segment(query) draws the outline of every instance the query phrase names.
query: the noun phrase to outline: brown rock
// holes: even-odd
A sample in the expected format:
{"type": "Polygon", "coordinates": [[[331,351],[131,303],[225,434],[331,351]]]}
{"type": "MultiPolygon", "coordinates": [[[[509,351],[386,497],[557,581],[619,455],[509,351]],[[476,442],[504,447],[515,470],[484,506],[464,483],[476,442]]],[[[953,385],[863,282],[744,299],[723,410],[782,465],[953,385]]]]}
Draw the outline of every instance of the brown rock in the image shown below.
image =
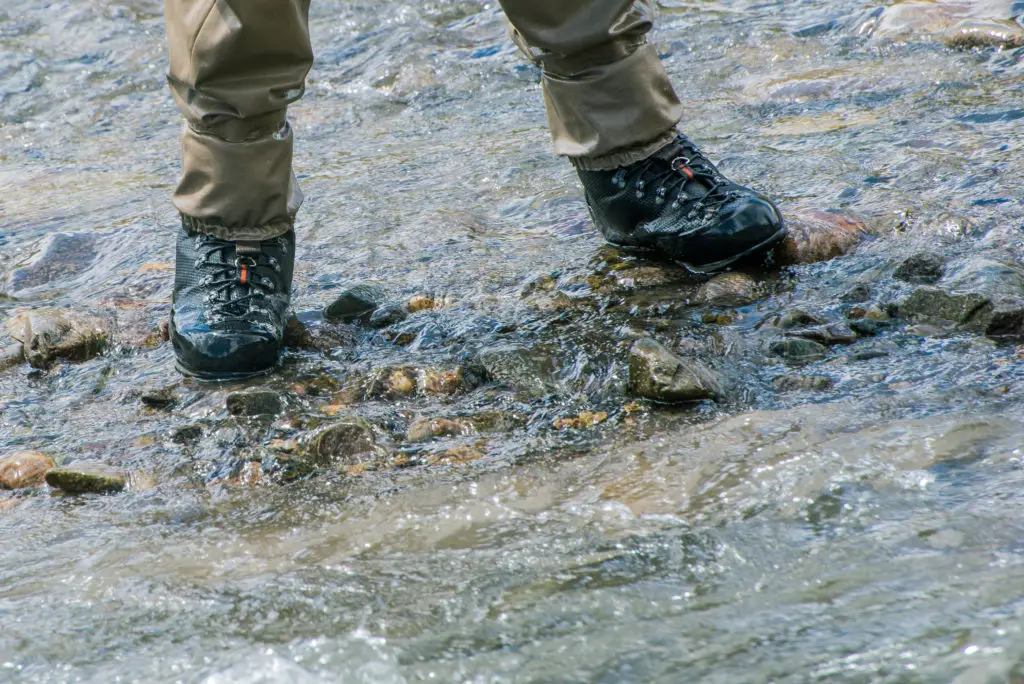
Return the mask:
{"type": "Polygon", "coordinates": [[[420,295],[412,297],[407,304],[407,308],[410,313],[416,313],[421,311],[432,310],[438,308],[437,302],[432,298],[420,295]]]}
{"type": "Polygon", "coordinates": [[[752,276],[739,272],[726,272],[715,276],[705,283],[699,290],[696,298],[698,303],[706,305],[736,307],[748,305],[758,298],[758,283],[752,276]]]}
{"type": "Polygon", "coordinates": [[[720,398],[724,393],[721,380],[712,370],[695,360],[681,358],[653,339],[643,338],[634,343],[629,352],[629,389],[633,395],[658,401],[671,403],[697,401],[720,398]]]}
{"type": "Polygon", "coordinates": [[[775,251],[775,261],[781,265],[793,265],[815,263],[829,260],[848,252],[868,234],[866,228],[857,220],[845,215],[822,211],[805,211],[786,216],[786,223],[789,233],[787,237],[775,251]]]}
{"type": "Polygon", "coordinates": [[[443,418],[424,419],[412,422],[407,431],[406,438],[410,442],[425,441],[438,437],[456,436],[467,432],[466,426],[459,422],[454,420],[443,418]]]}
{"type": "Polygon", "coordinates": [[[39,487],[44,483],[46,473],[55,467],[54,461],[44,454],[34,451],[28,451],[15,454],[0,460],[0,489],[15,489],[39,487]]]}
{"type": "Polygon", "coordinates": [[[10,336],[24,345],[25,358],[34,368],[47,368],[58,359],[69,361],[84,361],[101,353],[106,345],[108,336],[106,324],[98,318],[82,315],[72,311],[64,311],[48,308],[21,310],[6,322],[10,336]]]}

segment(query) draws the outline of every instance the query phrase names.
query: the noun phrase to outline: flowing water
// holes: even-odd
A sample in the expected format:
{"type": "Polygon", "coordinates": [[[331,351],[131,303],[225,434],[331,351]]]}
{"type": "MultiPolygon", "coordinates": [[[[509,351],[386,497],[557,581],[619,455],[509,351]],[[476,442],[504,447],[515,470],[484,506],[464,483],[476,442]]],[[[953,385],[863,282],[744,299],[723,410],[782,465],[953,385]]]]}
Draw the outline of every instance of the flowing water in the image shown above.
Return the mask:
{"type": "MultiPolygon", "coordinates": [[[[859,217],[873,234],[850,254],[822,263],[757,273],[762,293],[752,304],[713,311],[691,304],[695,287],[674,265],[650,264],[601,245],[568,164],[550,156],[537,70],[515,53],[496,3],[473,0],[316,1],[312,21],[317,60],[305,99],[293,109],[298,171],[307,199],[300,221],[295,310],[315,328],[319,309],[350,284],[384,282],[399,300],[423,293],[445,305],[409,317],[388,334],[357,328],[331,351],[290,350],[278,376],[246,384],[282,393],[289,409],[276,419],[234,418],[225,413],[225,389],[180,380],[168,344],[117,344],[85,363],[0,371],[0,456],[35,448],[61,461],[102,461],[154,481],[115,496],[64,496],[45,488],[0,494],[0,682],[1024,682],[1024,357],[1014,342],[907,320],[796,371],[768,353],[772,317],[798,309],[841,322],[852,307],[843,295],[859,284],[882,310],[914,287],[892,278],[895,265],[918,251],[938,253],[955,266],[982,252],[1018,268],[1024,258],[1024,47],[948,47],[940,33],[963,18],[1003,20],[1011,32],[1022,2],[662,1],[657,41],[688,112],[682,126],[732,176],[776,196],[785,213],[835,208],[859,217]],[[400,366],[461,367],[482,349],[512,345],[544,355],[545,374],[528,387],[483,381],[463,394],[342,402],[334,393],[356,374],[400,366]],[[671,408],[627,396],[625,351],[639,333],[696,347],[735,387],[723,403],[671,408]],[[339,411],[374,423],[390,465],[314,472],[303,477],[239,476],[274,444],[298,439],[339,411]],[[505,428],[415,442],[403,436],[415,417],[481,415],[497,415],[505,428]],[[794,372],[829,377],[824,389],[778,393],[772,379],[794,372]],[[588,428],[557,430],[552,421],[586,412],[609,414],[588,428]],[[170,409],[146,407],[139,396],[156,388],[176,393],[170,409]]],[[[176,176],[179,118],[166,91],[161,7],[155,0],[0,0],[0,268],[10,297],[0,296],[0,317],[41,305],[93,312],[149,332],[168,314],[175,216],[168,200],[176,176]]]]}

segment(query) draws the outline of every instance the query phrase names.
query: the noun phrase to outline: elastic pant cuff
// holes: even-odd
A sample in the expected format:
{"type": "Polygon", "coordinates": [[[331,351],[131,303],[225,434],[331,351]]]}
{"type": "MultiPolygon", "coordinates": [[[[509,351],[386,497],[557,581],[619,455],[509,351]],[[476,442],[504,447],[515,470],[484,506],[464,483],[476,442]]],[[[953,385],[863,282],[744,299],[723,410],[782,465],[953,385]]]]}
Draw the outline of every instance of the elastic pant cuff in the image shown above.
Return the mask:
{"type": "Polygon", "coordinates": [[[584,70],[567,77],[545,72],[542,81],[548,115],[556,154],[574,158],[600,158],[645,145],[665,134],[681,120],[683,110],[654,47],[650,45],[642,45],[622,60],[584,70]]]}
{"type": "Polygon", "coordinates": [[[182,138],[183,170],[174,198],[176,208],[192,221],[197,231],[224,239],[265,239],[283,234],[289,229],[302,201],[302,196],[292,173],[293,136],[286,122],[278,131],[265,137],[238,142],[230,142],[214,135],[198,131],[186,125],[182,138]]]}
{"type": "Polygon", "coordinates": [[[275,221],[268,224],[257,226],[229,226],[181,214],[183,228],[190,234],[199,234],[208,235],[219,239],[235,241],[244,240],[267,240],[283,235],[293,228],[293,222],[289,220],[275,221]]]}
{"type": "Polygon", "coordinates": [[[577,169],[588,171],[607,171],[625,167],[653,156],[657,152],[673,142],[678,134],[674,127],[648,143],[614,151],[608,154],[597,157],[571,157],[570,160],[577,169]]]}

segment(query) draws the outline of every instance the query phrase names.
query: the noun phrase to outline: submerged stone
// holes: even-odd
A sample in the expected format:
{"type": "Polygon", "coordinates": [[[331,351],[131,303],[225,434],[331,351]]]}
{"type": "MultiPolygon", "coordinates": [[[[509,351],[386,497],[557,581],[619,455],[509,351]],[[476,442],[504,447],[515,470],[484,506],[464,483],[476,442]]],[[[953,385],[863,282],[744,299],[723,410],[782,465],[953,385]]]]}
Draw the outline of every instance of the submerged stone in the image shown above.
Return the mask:
{"type": "Polygon", "coordinates": [[[827,353],[827,349],[824,345],[808,339],[796,338],[788,338],[770,344],[771,353],[789,362],[799,364],[809,363],[824,359],[827,353]]]}
{"type": "Polygon", "coordinates": [[[936,282],[945,274],[945,259],[938,255],[929,253],[919,253],[911,256],[902,262],[895,270],[893,274],[895,278],[906,282],[928,284],[936,282]]]}
{"type": "Polygon", "coordinates": [[[403,321],[409,316],[409,310],[404,306],[400,304],[392,304],[382,307],[373,312],[368,321],[369,327],[377,329],[385,328],[394,325],[403,321]]]}
{"type": "Polygon", "coordinates": [[[57,359],[75,362],[88,360],[101,353],[107,344],[108,334],[106,324],[100,319],[72,312],[47,308],[18,311],[6,324],[11,337],[23,344],[25,358],[34,368],[47,368],[57,359]]]}
{"type": "Polygon", "coordinates": [[[759,286],[757,280],[749,275],[739,272],[728,272],[716,275],[704,284],[697,293],[696,302],[703,305],[738,307],[749,305],[758,298],[758,292],[759,286]]]}
{"type": "Polygon", "coordinates": [[[777,392],[806,391],[820,391],[829,389],[833,387],[834,383],[830,377],[823,376],[787,375],[778,377],[773,380],[773,386],[777,392]]]}
{"type": "Polygon", "coordinates": [[[826,346],[854,344],[857,340],[855,332],[845,325],[836,323],[789,331],[785,334],[790,337],[812,340],[826,346]]]}
{"type": "Polygon", "coordinates": [[[47,472],[45,478],[46,483],[52,487],[72,494],[89,493],[111,493],[123,491],[127,483],[126,477],[120,472],[104,464],[92,462],[85,462],[54,469],[47,472]]]}
{"type": "Polygon", "coordinates": [[[240,392],[229,394],[226,400],[226,407],[229,414],[237,416],[277,415],[285,408],[281,396],[276,392],[267,390],[259,391],[240,392]]]}
{"type": "Polygon", "coordinates": [[[29,289],[52,283],[71,280],[79,276],[91,266],[97,256],[96,247],[96,235],[89,233],[54,233],[47,237],[39,251],[29,263],[12,271],[8,280],[8,291],[13,294],[29,289]]]}
{"type": "Polygon", "coordinates": [[[679,403],[721,398],[724,393],[723,384],[715,372],[695,360],[680,358],[663,345],[650,338],[642,338],[633,344],[629,353],[629,390],[633,395],[667,403],[679,403]]]}
{"type": "Polygon", "coordinates": [[[477,356],[477,361],[487,378],[493,382],[505,385],[530,396],[541,396],[552,393],[555,388],[551,373],[553,364],[550,358],[540,353],[518,345],[509,344],[482,349],[477,356]]]}
{"type": "Polygon", "coordinates": [[[361,462],[360,456],[374,453],[377,449],[375,434],[371,425],[365,420],[353,417],[333,423],[321,429],[309,441],[307,452],[313,463],[319,466],[346,466],[355,465],[361,462]]]}
{"type": "Polygon", "coordinates": [[[993,48],[1008,49],[1015,49],[1024,46],[1024,29],[1018,24],[1010,20],[1003,21],[990,19],[979,19],[974,18],[963,20],[948,30],[943,36],[943,41],[947,46],[957,49],[993,48]]]}
{"type": "Polygon", "coordinates": [[[411,442],[426,441],[434,438],[456,436],[468,432],[467,426],[455,420],[443,418],[424,419],[415,420],[409,427],[406,434],[406,440],[411,442]]]}
{"type": "Polygon", "coordinates": [[[25,359],[24,349],[24,345],[19,342],[7,346],[0,350],[0,372],[19,365],[23,363],[25,359]]]}
{"type": "Polygon", "coordinates": [[[990,338],[1024,338],[1024,271],[1020,268],[983,256],[971,258],[934,286],[921,286],[896,305],[900,315],[916,323],[949,322],[968,330],[983,333],[990,338]]]}
{"type": "Polygon", "coordinates": [[[337,321],[349,323],[360,320],[367,320],[374,311],[384,304],[387,298],[387,292],[381,287],[370,284],[361,284],[346,290],[324,309],[324,316],[330,321],[337,321]]]}
{"type": "Polygon", "coordinates": [[[55,467],[54,461],[46,455],[36,451],[27,451],[16,453],[0,460],[0,489],[15,489],[39,487],[44,483],[46,473],[55,467]]]}
{"type": "Polygon", "coordinates": [[[788,236],[775,251],[775,261],[781,265],[793,265],[815,263],[829,260],[847,253],[868,234],[864,225],[852,217],[837,213],[822,211],[805,211],[786,216],[788,236]]]}

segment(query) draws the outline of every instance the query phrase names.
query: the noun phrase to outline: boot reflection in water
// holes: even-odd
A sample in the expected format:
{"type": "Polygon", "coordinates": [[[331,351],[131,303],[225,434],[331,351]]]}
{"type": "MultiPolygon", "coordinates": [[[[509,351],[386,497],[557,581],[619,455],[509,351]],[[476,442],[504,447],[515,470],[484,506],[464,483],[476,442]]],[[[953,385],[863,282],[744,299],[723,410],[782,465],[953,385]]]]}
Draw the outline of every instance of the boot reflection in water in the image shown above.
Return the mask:
{"type": "MultiPolygon", "coordinates": [[[[309,0],[165,0],[172,93],[186,120],[182,137],[183,171],[173,201],[181,214],[170,332],[181,371],[206,379],[238,379],[268,372],[277,365],[289,305],[294,256],[294,218],[303,199],[292,172],[293,139],[286,108],[301,97],[313,58],[308,29],[309,0]]],[[[781,215],[769,199],[724,177],[693,143],[675,129],[684,112],[653,46],[647,42],[654,12],[649,0],[502,0],[501,4],[513,27],[513,41],[543,70],[543,91],[555,152],[568,158],[577,170],[595,224],[610,243],[652,249],[699,272],[714,272],[746,257],[762,253],[785,237],[781,215]]]]}

